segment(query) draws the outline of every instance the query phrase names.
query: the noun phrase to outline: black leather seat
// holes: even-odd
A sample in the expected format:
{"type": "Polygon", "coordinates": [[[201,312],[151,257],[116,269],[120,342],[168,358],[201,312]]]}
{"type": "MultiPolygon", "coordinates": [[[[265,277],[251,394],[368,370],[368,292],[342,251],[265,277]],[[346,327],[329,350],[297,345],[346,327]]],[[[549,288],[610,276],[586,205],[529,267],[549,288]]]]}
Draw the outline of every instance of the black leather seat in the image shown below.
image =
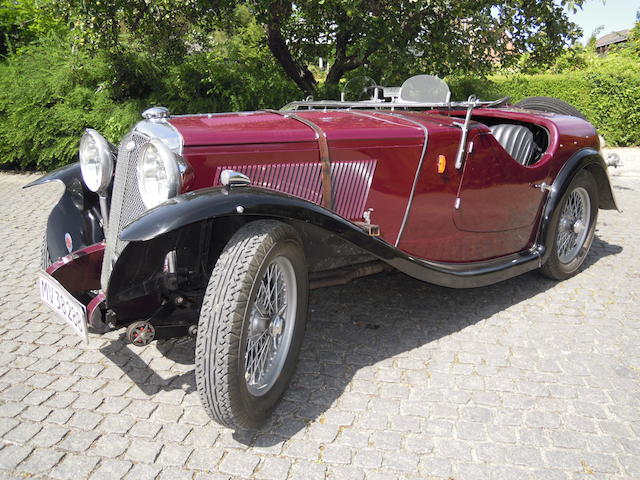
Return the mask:
{"type": "Polygon", "coordinates": [[[523,165],[528,165],[532,158],[534,147],[534,140],[533,133],[527,128],[523,126],[510,124],[498,124],[491,127],[490,128],[494,136],[506,151],[518,162],[523,165]]]}

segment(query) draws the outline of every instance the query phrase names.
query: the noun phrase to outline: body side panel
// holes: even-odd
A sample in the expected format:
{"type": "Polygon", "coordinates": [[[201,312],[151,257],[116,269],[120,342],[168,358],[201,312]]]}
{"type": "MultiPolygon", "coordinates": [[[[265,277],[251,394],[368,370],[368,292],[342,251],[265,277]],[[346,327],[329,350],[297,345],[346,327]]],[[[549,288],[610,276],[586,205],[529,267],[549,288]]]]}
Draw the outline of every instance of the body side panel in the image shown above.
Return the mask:
{"type": "MultiPolygon", "coordinates": [[[[397,212],[404,212],[424,143],[424,131],[410,122],[399,119],[392,121],[374,116],[367,117],[346,112],[296,112],[301,116],[308,118],[326,133],[332,164],[342,172],[341,181],[334,186],[334,198],[349,198],[353,189],[363,197],[349,201],[363,206],[362,211],[347,208],[349,220],[362,222],[364,212],[372,208],[372,222],[379,225],[382,238],[390,242],[395,241],[403,218],[397,212]],[[363,165],[376,173],[367,181],[365,190],[357,177],[364,169],[363,165]],[[374,167],[368,166],[373,161],[374,167]]],[[[184,156],[194,171],[195,179],[190,188],[194,190],[219,185],[219,173],[222,168],[235,169],[262,179],[257,186],[287,192],[304,192],[301,197],[309,200],[320,199],[322,194],[320,175],[313,172],[313,165],[319,165],[319,148],[316,140],[276,143],[232,145],[191,146],[186,142],[190,134],[184,131],[185,141],[184,156]],[[263,175],[255,169],[269,171],[263,175]]],[[[263,114],[282,128],[305,128],[313,137],[313,130],[297,121],[277,114],[263,114]]]]}

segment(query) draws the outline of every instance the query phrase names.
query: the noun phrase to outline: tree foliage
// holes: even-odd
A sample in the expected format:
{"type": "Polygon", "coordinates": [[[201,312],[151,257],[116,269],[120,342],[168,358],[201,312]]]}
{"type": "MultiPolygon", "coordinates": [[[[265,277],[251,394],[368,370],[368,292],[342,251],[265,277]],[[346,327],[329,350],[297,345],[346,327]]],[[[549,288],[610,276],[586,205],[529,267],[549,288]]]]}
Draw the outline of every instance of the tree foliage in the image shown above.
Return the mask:
{"type": "Polygon", "coordinates": [[[407,70],[424,71],[440,75],[470,71],[488,74],[496,64],[510,65],[527,53],[529,63],[540,64],[550,61],[580,34],[578,28],[568,20],[564,7],[579,7],[584,0],[366,0],[232,0],[106,0],[91,2],[80,0],[60,1],[60,6],[84,41],[112,47],[133,34],[157,55],[168,53],[178,55],[205,45],[211,31],[221,28],[232,33],[237,24],[236,5],[245,5],[261,24],[269,50],[289,77],[305,92],[311,93],[317,88],[317,80],[308,67],[323,56],[331,64],[325,82],[333,86],[353,70],[369,71],[392,78],[407,70]]]}
{"type": "Polygon", "coordinates": [[[6,56],[11,51],[29,43],[51,32],[59,32],[64,30],[64,22],[52,12],[52,0],[0,0],[0,57],[6,56]]]}

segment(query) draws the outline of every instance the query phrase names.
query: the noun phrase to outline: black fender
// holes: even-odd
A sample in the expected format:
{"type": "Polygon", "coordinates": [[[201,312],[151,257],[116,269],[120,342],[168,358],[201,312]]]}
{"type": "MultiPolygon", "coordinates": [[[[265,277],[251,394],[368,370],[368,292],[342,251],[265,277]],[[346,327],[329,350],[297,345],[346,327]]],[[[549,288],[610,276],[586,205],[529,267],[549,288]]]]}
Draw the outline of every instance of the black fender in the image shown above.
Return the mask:
{"type": "Polygon", "coordinates": [[[99,201],[98,195],[87,189],[83,182],[79,163],[75,163],[60,168],[22,187],[27,188],[52,182],[60,182],[66,187],[64,192],[50,213],[47,224],[46,237],[50,255],[53,260],[69,254],[65,242],[65,234],[69,233],[72,240],[72,250],[76,251],[102,241],[104,236],[101,224],[102,219],[100,214],[99,201]]]}
{"type": "MultiPolygon", "coordinates": [[[[273,191],[246,186],[231,188],[221,187],[204,189],[177,196],[148,211],[123,229],[120,234],[120,239],[130,242],[121,254],[125,257],[128,249],[137,250],[140,242],[152,242],[162,236],[185,228],[198,222],[214,218],[240,216],[259,218],[271,218],[288,221],[309,223],[338,236],[404,273],[423,281],[452,288],[467,288],[492,284],[539,267],[539,255],[534,249],[497,259],[464,264],[453,264],[424,260],[413,257],[377,237],[370,236],[358,226],[322,207],[296,197],[273,191]]],[[[112,274],[118,269],[119,259],[112,274]]],[[[136,256],[144,255],[140,251],[136,256]]]]}
{"type": "Polygon", "coordinates": [[[550,254],[554,235],[553,216],[572,181],[579,172],[586,169],[594,178],[598,187],[599,201],[599,209],[620,211],[617,205],[607,171],[607,165],[599,152],[592,148],[585,148],[574,153],[564,165],[556,176],[552,184],[544,206],[537,238],[538,250],[541,255],[541,264],[547,260],[550,254]]]}

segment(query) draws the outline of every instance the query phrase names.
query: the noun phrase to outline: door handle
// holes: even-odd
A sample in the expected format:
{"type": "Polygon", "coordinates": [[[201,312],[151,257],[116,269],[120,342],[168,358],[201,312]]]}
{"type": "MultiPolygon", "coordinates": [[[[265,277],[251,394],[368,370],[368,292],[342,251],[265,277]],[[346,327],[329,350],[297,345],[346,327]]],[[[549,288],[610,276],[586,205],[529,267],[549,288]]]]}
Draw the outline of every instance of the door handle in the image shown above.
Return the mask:
{"type": "Polygon", "coordinates": [[[543,182],[540,184],[532,184],[531,186],[534,188],[540,189],[543,192],[552,192],[553,190],[553,186],[546,183],[547,182],[543,182]]]}

